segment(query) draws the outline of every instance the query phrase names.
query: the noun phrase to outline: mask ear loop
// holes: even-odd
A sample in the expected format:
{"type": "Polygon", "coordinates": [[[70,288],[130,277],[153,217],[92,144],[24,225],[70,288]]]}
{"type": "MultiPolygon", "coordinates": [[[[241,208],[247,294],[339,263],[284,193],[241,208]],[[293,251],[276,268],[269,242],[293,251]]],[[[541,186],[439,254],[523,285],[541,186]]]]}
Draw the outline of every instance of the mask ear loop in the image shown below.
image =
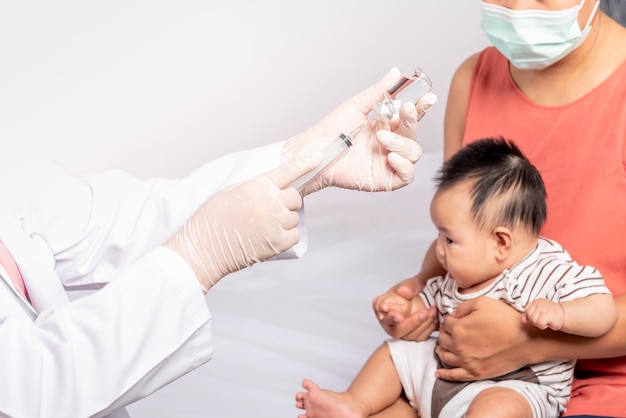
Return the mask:
{"type": "MultiPolygon", "coordinates": [[[[590,25],[591,22],[595,15],[600,4],[600,0],[596,0],[594,7],[582,31],[586,30],[590,25]]],[[[582,5],[584,5],[585,0],[582,1],[581,7],[582,9],[582,5]]]]}

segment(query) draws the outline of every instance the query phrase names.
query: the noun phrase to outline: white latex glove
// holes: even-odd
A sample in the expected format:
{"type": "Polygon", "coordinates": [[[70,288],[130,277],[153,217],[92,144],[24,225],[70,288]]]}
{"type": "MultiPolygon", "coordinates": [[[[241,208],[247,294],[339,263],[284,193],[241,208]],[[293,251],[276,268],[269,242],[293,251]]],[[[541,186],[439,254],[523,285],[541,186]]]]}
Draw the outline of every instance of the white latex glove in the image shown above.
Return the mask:
{"type": "Polygon", "coordinates": [[[384,99],[384,92],[400,78],[401,74],[396,68],[392,68],[381,81],[346,101],[308,130],[287,141],[283,150],[283,158],[288,158],[306,148],[321,150],[333,139],[341,133],[348,134],[357,127],[366,123],[357,136],[353,138],[353,145],[346,154],[337,160],[316,179],[311,182],[301,194],[305,195],[329,186],[368,191],[388,191],[400,188],[410,183],[414,176],[414,164],[421,158],[422,149],[415,141],[417,134],[417,124],[426,111],[438,99],[434,93],[427,93],[416,106],[406,102],[399,112],[399,116],[390,122],[368,121],[367,115],[374,105],[384,99]]]}
{"type": "Polygon", "coordinates": [[[205,293],[223,277],[228,274],[269,258],[290,248],[299,241],[300,235],[296,227],[299,221],[298,209],[302,206],[302,197],[296,190],[287,186],[297,178],[316,167],[321,159],[321,153],[301,156],[278,168],[250,180],[222,189],[207,200],[177,233],[164,244],[180,254],[192,268],[202,286],[205,293]]]}

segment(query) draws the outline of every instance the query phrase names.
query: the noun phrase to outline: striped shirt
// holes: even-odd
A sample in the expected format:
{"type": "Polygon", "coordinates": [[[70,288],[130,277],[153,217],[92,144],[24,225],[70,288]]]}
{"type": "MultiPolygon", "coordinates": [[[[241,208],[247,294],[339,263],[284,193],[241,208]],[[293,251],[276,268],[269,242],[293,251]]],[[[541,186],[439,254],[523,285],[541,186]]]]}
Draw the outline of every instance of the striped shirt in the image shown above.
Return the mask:
{"type": "MultiPolygon", "coordinates": [[[[564,302],[582,298],[594,294],[611,294],[598,270],[594,267],[578,265],[559,243],[539,236],[537,246],[517,264],[505,270],[487,287],[471,294],[461,294],[455,281],[449,277],[436,277],[429,280],[420,295],[427,306],[437,306],[441,321],[444,315],[454,312],[462,302],[482,296],[491,297],[505,302],[520,312],[524,312],[526,304],[538,298],[543,298],[556,302],[564,302]]],[[[521,377],[522,380],[535,381],[548,387],[548,392],[554,397],[551,402],[556,402],[563,408],[569,397],[575,360],[547,362],[529,366],[530,372],[521,377]]]]}

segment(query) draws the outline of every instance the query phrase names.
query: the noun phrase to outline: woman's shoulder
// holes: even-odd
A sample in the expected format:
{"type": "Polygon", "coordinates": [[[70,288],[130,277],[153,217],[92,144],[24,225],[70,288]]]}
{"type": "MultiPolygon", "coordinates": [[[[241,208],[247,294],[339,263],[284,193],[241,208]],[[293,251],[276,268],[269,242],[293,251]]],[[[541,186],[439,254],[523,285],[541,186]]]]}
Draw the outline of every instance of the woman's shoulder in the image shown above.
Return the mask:
{"type": "Polygon", "coordinates": [[[466,108],[474,72],[477,62],[486,50],[484,50],[471,55],[462,62],[453,75],[449,87],[444,123],[444,159],[447,159],[461,147],[461,141],[464,129],[466,108]]]}
{"type": "Polygon", "coordinates": [[[452,83],[457,83],[463,81],[469,81],[471,78],[477,63],[482,54],[486,51],[484,50],[473,54],[465,59],[457,68],[454,74],[452,79],[452,83]]]}

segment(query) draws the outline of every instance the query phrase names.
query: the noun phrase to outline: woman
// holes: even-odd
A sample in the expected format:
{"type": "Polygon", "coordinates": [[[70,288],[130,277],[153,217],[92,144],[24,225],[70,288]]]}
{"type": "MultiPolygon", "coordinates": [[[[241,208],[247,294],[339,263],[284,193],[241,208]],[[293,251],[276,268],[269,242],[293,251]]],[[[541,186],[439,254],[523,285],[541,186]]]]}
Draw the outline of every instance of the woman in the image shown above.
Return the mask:
{"type": "MultiPolygon", "coordinates": [[[[452,80],[446,112],[444,158],[448,157],[470,140],[487,136],[502,135],[513,140],[539,169],[545,181],[548,195],[548,219],[540,234],[561,242],[579,262],[598,266],[615,298],[621,317],[610,333],[600,338],[580,338],[553,332],[531,330],[521,322],[521,315],[502,303],[484,298],[462,305],[455,316],[448,316],[442,325],[437,354],[451,368],[440,372],[443,379],[463,381],[488,378],[516,370],[523,364],[561,358],[578,359],[575,382],[566,415],[626,417],[623,398],[626,394],[626,259],[621,241],[626,227],[626,57],[626,30],[605,14],[594,0],[530,0],[520,1],[488,0],[482,2],[483,30],[495,46],[474,55],[461,64],[452,80]],[[486,326],[493,313],[497,308],[501,327],[486,326]]],[[[411,339],[435,329],[432,312],[415,312],[410,316],[392,315],[393,320],[380,324],[391,336],[411,339]]],[[[420,272],[388,290],[409,298],[422,287],[425,279],[442,273],[430,248],[420,272]]],[[[376,313],[387,311],[378,298],[373,301],[376,313]]],[[[408,412],[401,416],[415,416],[408,412]]]]}

